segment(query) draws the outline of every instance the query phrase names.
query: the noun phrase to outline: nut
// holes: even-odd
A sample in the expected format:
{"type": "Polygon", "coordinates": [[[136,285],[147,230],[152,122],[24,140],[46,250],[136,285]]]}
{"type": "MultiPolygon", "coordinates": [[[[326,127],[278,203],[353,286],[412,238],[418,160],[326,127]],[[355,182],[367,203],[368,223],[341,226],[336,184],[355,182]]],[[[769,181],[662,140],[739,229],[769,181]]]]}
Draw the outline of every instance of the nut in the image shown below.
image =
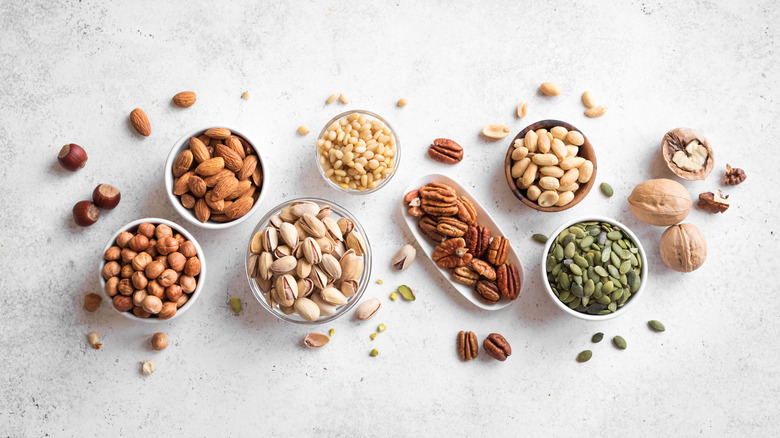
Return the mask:
{"type": "Polygon", "coordinates": [[[446,269],[461,266],[466,266],[474,256],[466,249],[464,238],[454,238],[452,239],[446,240],[436,247],[432,256],[433,261],[440,267],[446,269]]]}
{"type": "Polygon", "coordinates": [[[484,277],[489,280],[496,280],[497,274],[495,269],[488,263],[482,260],[477,259],[473,259],[471,263],[471,268],[480,276],[484,277]]]}
{"type": "Polygon", "coordinates": [[[74,221],[78,226],[85,227],[90,226],[96,222],[100,216],[100,212],[99,208],[89,201],[79,201],[73,208],[72,212],[74,221]]]}
{"type": "Polygon", "coordinates": [[[555,96],[559,95],[562,91],[561,87],[557,84],[552,82],[545,82],[540,85],[539,90],[542,94],[549,96],[555,96]]]}
{"type": "Polygon", "coordinates": [[[89,344],[95,349],[100,349],[103,345],[100,339],[100,334],[94,331],[92,332],[91,332],[87,335],[89,344]]]}
{"type": "Polygon", "coordinates": [[[474,256],[479,258],[485,256],[490,244],[491,233],[489,229],[485,227],[474,226],[469,229],[464,237],[467,247],[474,256]]]}
{"type": "Polygon", "coordinates": [[[605,114],[607,110],[606,106],[599,105],[587,109],[584,113],[587,117],[592,118],[596,118],[601,116],[605,114]]]}
{"type": "Polygon", "coordinates": [[[746,178],[746,174],[742,169],[738,168],[733,168],[727,164],[726,167],[726,171],[724,177],[724,181],[726,185],[736,185],[742,183],[746,178]]]}
{"type": "Polygon", "coordinates": [[[687,223],[672,225],[662,234],[660,242],[660,254],[662,259],[667,266],[672,269],[679,272],[690,272],[699,268],[705,262],[707,250],[706,240],[703,234],[694,225],[687,223]]]}
{"type": "Polygon", "coordinates": [[[478,281],[475,288],[476,292],[480,295],[480,297],[490,304],[494,304],[498,302],[501,297],[499,289],[497,285],[494,281],[486,280],[483,279],[478,281]]]}
{"type": "Polygon", "coordinates": [[[510,245],[508,239],[502,236],[496,236],[491,242],[487,252],[487,261],[495,266],[500,266],[506,262],[510,245]]]}
{"type": "Polygon", "coordinates": [[[436,161],[446,164],[455,164],[459,162],[463,159],[463,148],[455,142],[451,140],[443,138],[437,138],[429,148],[428,153],[429,156],[436,161]]]}
{"type": "Polygon", "coordinates": [[[438,220],[437,225],[437,231],[441,234],[447,237],[463,237],[469,229],[469,225],[456,218],[452,217],[443,217],[438,220]]]}
{"type": "Polygon", "coordinates": [[[453,278],[456,282],[467,285],[472,285],[476,284],[477,280],[479,279],[480,275],[468,266],[456,267],[458,268],[453,269],[453,278]]]}
{"type": "Polygon", "coordinates": [[[94,189],[92,197],[94,205],[102,209],[109,210],[115,208],[118,204],[120,202],[121,196],[120,192],[113,186],[106,184],[100,184],[94,189]]]}
{"type": "Polygon", "coordinates": [[[139,108],[136,108],[131,112],[130,117],[131,124],[138,133],[143,136],[149,136],[151,133],[151,128],[149,120],[147,116],[144,111],[139,108]]]}
{"type": "Polygon", "coordinates": [[[712,213],[724,213],[729,207],[728,195],[724,195],[719,189],[716,193],[711,192],[701,193],[699,196],[698,206],[703,209],[707,210],[712,213]]]}
{"type": "Polygon", "coordinates": [[[303,343],[307,348],[319,348],[325,346],[330,341],[330,337],[326,335],[318,333],[310,333],[304,338],[303,343]]]}
{"type": "Polygon", "coordinates": [[[368,320],[374,316],[381,306],[381,301],[377,298],[373,298],[364,302],[358,306],[355,312],[356,317],[361,320],[368,320]]]}
{"type": "Polygon", "coordinates": [[[662,154],[669,169],[679,177],[685,180],[702,180],[706,178],[714,167],[714,158],[712,149],[705,137],[695,130],[690,128],[677,128],[666,133],[662,141],[662,154]]]}
{"type": "Polygon", "coordinates": [[[474,359],[478,356],[479,346],[477,338],[474,332],[468,331],[470,332],[459,331],[457,339],[457,349],[460,359],[465,362],[474,359]]]}
{"type": "Polygon", "coordinates": [[[653,179],[641,183],[635,187],[628,199],[629,205],[631,210],[637,218],[650,225],[663,226],[673,225],[682,221],[686,218],[691,209],[692,201],[688,192],[683,186],[675,181],[667,179],[653,179]]]}
{"type": "Polygon", "coordinates": [[[517,105],[516,112],[516,117],[518,118],[522,118],[526,116],[528,112],[528,108],[529,106],[528,102],[521,102],[521,103],[517,105]]]}
{"type": "Polygon", "coordinates": [[[483,127],[482,131],[482,135],[490,139],[500,139],[505,137],[511,132],[509,128],[504,125],[500,124],[488,124],[483,127]]]}
{"type": "Polygon", "coordinates": [[[438,244],[445,240],[447,237],[440,233],[437,228],[437,220],[429,216],[423,216],[418,224],[418,227],[422,233],[432,240],[438,244]]]}
{"type": "Polygon", "coordinates": [[[515,300],[518,296],[522,286],[518,270],[512,263],[506,263],[498,267],[497,274],[497,283],[500,291],[503,298],[510,300],[515,300]]]}
{"type": "Polygon", "coordinates": [[[468,225],[475,225],[477,220],[477,211],[472,202],[467,198],[460,196],[456,201],[458,209],[457,215],[460,220],[468,225]]]}
{"type": "Polygon", "coordinates": [[[172,101],[175,105],[181,108],[187,108],[193,105],[196,101],[196,94],[191,91],[183,91],[173,96],[172,101]]]}
{"type": "Polygon", "coordinates": [[[404,270],[410,266],[414,260],[416,256],[416,249],[412,245],[406,244],[399,250],[393,258],[391,263],[394,268],[399,271],[404,270]]]}
{"type": "Polygon", "coordinates": [[[511,347],[504,337],[502,335],[495,333],[490,333],[483,343],[483,347],[488,354],[495,359],[501,361],[505,361],[511,354],[511,347]]]}
{"type": "Polygon", "coordinates": [[[152,374],[156,369],[156,365],[154,361],[150,360],[148,361],[143,361],[141,362],[142,366],[142,374],[147,375],[152,374]]]}
{"type": "Polygon", "coordinates": [[[63,168],[70,171],[76,171],[84,167],[88,159],[86,152],[79,145],[73,144],[65,144],[58,153],[58,161],[63,168]]]}
{"type": "Polygon", "coordinates": [[[177,302],[168,301],[163,304],[161,309],[158,314],[159,319],[169,319],[173,317],[177,312],[178,306],[177,302]]]}
{"type": "Polygon", "coordinates": [[[168,338],[164,333],[158,332],[153,335],[150,342],[153,349],[158,351],[163,350],[168,346],[168,338]]]}
{"type": "Polygon", "coordinates": [[[593,108],[595,105],[595,97],[594,97],[592,92],[590,91],[586,91],[582,93],[581,100],[583,104],[586,108],[593,108]]]}

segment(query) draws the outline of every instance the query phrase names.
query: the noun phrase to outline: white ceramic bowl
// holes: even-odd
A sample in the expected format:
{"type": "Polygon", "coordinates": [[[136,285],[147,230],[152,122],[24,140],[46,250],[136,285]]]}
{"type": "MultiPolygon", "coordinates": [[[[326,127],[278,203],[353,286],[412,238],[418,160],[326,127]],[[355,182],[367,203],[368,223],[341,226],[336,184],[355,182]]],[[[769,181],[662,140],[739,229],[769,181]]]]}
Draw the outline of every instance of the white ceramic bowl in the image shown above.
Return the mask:
{"type": "Polygon", "coordinates": [[[601,216],[585,216],[565,222],[557,229],[553,232],[545,245],[541,260],[541,276],[542,282],[550,298],[560,309],[569,314],[578,318],[587,320],[596,321],[611,319],[625,313],[636,304],[637,299],[643,296],[643,292],[647,285],[649,269],[647,257],[643,246],[635,234],[625,225],[615,220],[601,216]],[[545,267],[548,254],[552,245],[559,234],[565,229],[575,224],[590,221],[598,221],[608,223],[618,227],[627,234],[636,245],[642,261],[641,274],[641,284],[639,289],[629,297],[623,306],[618,308],[615,312],[603,315],[582,313],[570,308],[559,299],[554,293],[547,278],[547,273],[545,267]]]}
{"type": "Polygon", "coordinates": [[[195,129],[188,132],[176,141],[171,150],[166,161],[164,169],[164,177],[167,195],[171,203],[178,213],[186,220],[192,224],[202,228],[211,229],[225,229],[240,224],[258,211],[265,192],[264,188],[268,179],[268,169],[265,165],[265,161],[256,145],[244,132],[224,124],[218,124],[195,129]],[[204,223],[200,222],[194,214],[194,210],[185,208],[181,203],[178,196],[173,194],[174,178],[172,171],[173,163],[180,152],[189,147],[189,138],[202,135],[206,130],[215,127],[221,127],[229,129],[231,132],[244,138],[254,150],[258,157],[258,165],[262,169],[263,175],[262,185],[259,188],[259,194],[257,199],[248,213],[238,219],[228,222],[216,222],[209,220],[204,223]]]}
{"type": "Polygon", "coordinates": [[[101,261],[98,275],[102,292],[112,310],[126,318],[139,322],[153,324],[168,322],[181,317],[185,312],[191,308],[200,295],[206,278],[207,265],[204,253],[201,247],[195,238],[185,229],[176,223],[160,218],[143,218],[131,222],[120,228],[117,232],[112,235],[101,254],[101,261]],[[176,232],[180,233],[193,243],[196,249],[198,257],[201,263],[201,268],[196,289],[192,293],[188,301],[180,308],[179,308],[174,316],[168,319],[150,318],[140,318],[136,316],[131,312],[121,312],[114,307],[112,303],[112,297],[108,296],[105,290],[106,282],[102,275],[102,267],[106,262],[102,257],[105,252],[111,247],[115,245],[116,239],[119,234],[124,231],[136,230],[139,225],[148,222],[154,224],[164,224],[169,226],[176,232]]]}

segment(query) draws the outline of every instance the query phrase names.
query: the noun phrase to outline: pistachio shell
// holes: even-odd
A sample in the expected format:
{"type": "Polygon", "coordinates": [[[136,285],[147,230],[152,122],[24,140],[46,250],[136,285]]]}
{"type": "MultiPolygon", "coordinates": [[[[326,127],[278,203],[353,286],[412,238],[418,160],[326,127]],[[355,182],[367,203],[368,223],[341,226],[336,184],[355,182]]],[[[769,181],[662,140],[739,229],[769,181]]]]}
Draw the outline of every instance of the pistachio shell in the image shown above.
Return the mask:
{"type": "Polygon", "coordinates": [[[334,256],[330,254],[323,254],[322,259],[319,265],[326,274],[332,279],[339,279],[342,273],[342,269],[340,263],[334,256]]]}
{"type": "Polygon", "coordinates": [[[255,278],[258,274],[259,254],[252,254],[247,261],[247,272],[250,278],[255,278]]]}
{"type": "Polygon", "coordinates": [[[366,243],[362,235],[358,232],[353,230],[347,235],[346,240],[346,244],[348,248],[354,250],[357,256],[362,256],[366,251],[366,243]]]}
{"type": "Polygon", "coordinates": [[[314,285],[313,281],[309,278],[303,278],[297,280],[298,291],[299,297],[306,297],[310,295],[314,289],[314,285]]]}
{"type": "Polygon", "coordinates": [[[284,223],[284,222],[278,214],[277,215],[273,215],[269,220],[269,224],[274,227],[278,229],[279,229],[282,223],[284,223]]]}
{"type": "Polygon", "coordinates": [[[346,252],[347,250],[345,245],[344,242],[338,242],[334,247],[332,252],[337,258],[341,259],[346,252]]]}
{"type": "Polygon", "coordinates": [[[260,253],[258,264],[258,275],[264,280],[268,280],[272,277],[273,273],[271,266],[274,261],[271,253],[267,252],[260,253]]]}
{"type": "Polygon", "coordinates": [[[266,292],[265,294],[265,298],[267,303],[272,309],[276,307],[278,304],[274,299],[271,292],[266,292]]]}
{"type": "Polygon", "coordinates": [[[286,245],[279,245],[273,252],[274,257],[279,258],[292,255],[292,251],[290,247],[286,245]]]}
{"type": "Polygon", "coordinates": [[[332,252],[335,245],[335,242],[329,237],[326,236],[324,237],[314,239],[317,243],[323,253],[328,253],[332,252]]]}
{"type": "Polygon", "coordinates": [[[328,279],[326,274],[317,266],[313,266],[309,277],[313,282],[315,287],[319,289],[324,289],[328,283],[328,279]]]}
{"type": "Polygon", "coordinates": [[[270,279],[264,279],[259,276],[255,278],[255,281],[262,292],[268,292],[271,290],[272,286],[272,280],[270,279]]]}
{"type": "Polygon", "coordinates": [[[281,312],[287,315],[291,315],[291,314],[295,313],[295,311],[294,306],[284,306],[280,305],[279,308],[281,312]]]}
{"type": "Polygon", "coordinates": [[[292,214],[291,207],[290,208],[289,206],[282,209],[279,214],[280,219],[285,222],[291,222],[291,223],[296,221],[298,217],[292,214]]]}
{"type": "Polygon", "coordinates": [[[297,260],[294,256],[290,255],[279,258],[270,265],[270,270],[274,273],[279,274],[283,274],[291,271],[296,268],[297,264],[297,260]]]}
{"type": "Polygon", "coordinates": [[[303,253],[305,257],[306,261],[313,265],[319,264],[322,259],[322,252],[320,247],[315,240],[308,236],[302,243],[303,247],[303,253]]]}
{"type": "Polygon", "coordinates": [[[318,333],[309,333],[303,340],[304,345],[309,348],[319,348],[329,343],[330,338],[326,335],[318,333]]]}
{"type": "Polygon", "coordinates": [[[345,236],[349,233],[354,229],[354,223],[349,219],[345,217],[341,217],[337,222],[337,224],[343,236],[345,236]]]}
{"type": "Polygon", "coordinates": [[[290,248],[294,248],[298,245],[299,239],[298,233],[294,225],[290,223],[282,223],[279,229],[279,233],[284,241],[290,248]]]}
{"type": "Polygon", "coordinates": [[[277,293],[276,297],[280,304],[286,306],[291,306],[298,297],[298,290],[297,283],[292,275],[286,274],[277,278],[275,286],[277,293]]]}
{"type": "Polygon", "coordinates": [[[357,293],[358,289],[358,282],[354,280],[348,280],[342,282],[339,289],[345,297],[352,297],[357,293]]]}
{"type": "Polygon", "coordinates": [[[261,252],[262,248],[262,238],[263,232],[261,231],[254,234],[250,242],[250,252],[254,253],[258,253],[261,252]]]}
{"type": "Polygon", "coordinates": [[[321,219],[323,224],[325,225],[327,231],[327,235],[331,237],[334,241],[343,241],[343,235],[338,225],[337,221],[330,217],[325,217],[321,219]]]}
{"type": "Polygon", "coordinates": [[[319,211],[316,215],[319,219],[323,220],[325,218],[330,216],[332,212],[332,210],[331,206],[327,205],[321,205],[319,211]]]}
{"type": "Polygon", "coordinates": [[[324,237],[327,231],[325,226],[321,220],[317,218],[315,214],[305,213],[301,218],[300,225],[303,229],[307,233],[312,236],[317,238],[324,237]]]}
{"type": "Polygon", "coordinates": [[[406,244],[395,255],[392,260],[392,266],[397,270],[403,270],[409,267],[414,260],[416,255],[416,250],[412,245],[406,244]]]}
{"type": "Polygon", "coordinates": [[[294,225],[299,236],[299,240],[302,240],[309,236],[302,226],[301,223],[300,219],[299,219],[295,221],[293,225],[294,225]]]}
{"type": "Polygon", "coordinates": [[[367,320],[374,316],[377,312],[381,306],[381,301],[377,298],[373,298],[364,302],[358,306],[355,312],[356,317],[361,320],[367,320]]]}
{"type": "Polygon", "coordinates": [[[307,214],[317,215],[319,213],[320,209],[319,205],[313,202],[307,201],[301,201],[290,204],[290,212],[293,216],[297,217],[301,217],[307,214]]]}
{"type": "Polygon", "coordinates": [[[340,262],[341,268],[342,273],[340,277],[341,280],[346,280],[350,279],[355,276],[358,268],[358,264],[359,258],[355,254],[355,252],[350,250],[345,253],[340,262]]]}
{"type": "Polygon", "coordinates": [[[329,286],[320,291],[320,295],[325,302],[332,305],[336,306],[340,306],[346,304],[347,300],[345,296],[337,289],[331,286],[329,286]]]}
{"type": "Polygon", "coordinates": [[[296,269],[296,273],[299,278],[307,278],[311,272],[312,266],[309,262],[304,259],[298,259],[298,261],[296,269]]]}
{"type": "Polygon", "coordinates": [[[261,243],[263,250],[268,251],[274,251],[278,244],[278,231],[272,227],[268,227],[263,230],[261,239],[261,243]]]}
{"type": "Polygon", "coordinates": [[[315,293],[310,296],[310,299],[316,303],[320,309],[321,315],[330,316],[334,315],[338,310],[335,306],[327,303],[321,298],[320,293],[315,293]]]}
{"type": "Polygon", "coordinates": [[[320,314],[320,309],[317,304],[308,298],[298,298],[294,304],[295,311],[304,319],[308,321],[315,321],[319,318],[320,314]]]}

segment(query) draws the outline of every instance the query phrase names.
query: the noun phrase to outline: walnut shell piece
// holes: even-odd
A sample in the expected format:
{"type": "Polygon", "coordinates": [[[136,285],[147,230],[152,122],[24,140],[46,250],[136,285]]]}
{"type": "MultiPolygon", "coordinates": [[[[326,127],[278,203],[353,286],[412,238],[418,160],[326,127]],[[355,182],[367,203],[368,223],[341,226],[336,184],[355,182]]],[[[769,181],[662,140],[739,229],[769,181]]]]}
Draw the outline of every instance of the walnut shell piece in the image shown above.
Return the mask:
{"type": "Polygon", "coordinates": [[[679,272],[691,272],[699,268],[704,262],[706,258],[707,249],[705,237],[697,227],[689,223],[685,223],[671,226],[662,234],[660,242],[660,254],[662,259],[667,266],[672,269],[679,272]]]}
{"type": "Polygon", "coordinates": [[[697,131],[690,128],[677,128],[666,133],[663,138],[662,143],[662,153],[665,161],[670,170],[682,179],[691,181],[698,180],[704,180],[712,170],[714,166],[714,154],[706,138],[697,131]],[[700,149],[702,146],[706,152],[706,157],[704,157],[695,149],[700,149]],[[697,158],[703,158],[703,163],[697,160],[697,158]],[[693,161],[688,160],[693,157],[693,161]]]}
{"type": "Polygon", "coordinates": [[[636,186],[629,197],[628,202],[631,210],[637,218],[650,225],[667,226],[676,224],[684,220],[690,212],[692,201],[689,193],[681,184],[669,179],[660,178],[646,181],[636,186]]]}

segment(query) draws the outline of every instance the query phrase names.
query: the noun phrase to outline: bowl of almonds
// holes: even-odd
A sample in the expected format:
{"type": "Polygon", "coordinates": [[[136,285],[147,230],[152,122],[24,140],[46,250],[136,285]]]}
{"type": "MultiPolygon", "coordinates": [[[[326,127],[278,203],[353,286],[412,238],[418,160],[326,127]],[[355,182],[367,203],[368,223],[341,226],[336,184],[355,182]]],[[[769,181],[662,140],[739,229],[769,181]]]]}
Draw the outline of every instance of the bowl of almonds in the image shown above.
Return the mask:
{"type": "Polygon", "coordinates": [[[244,134],[233,128],[226,128],[221,126],[195,129],[182,136],[173,146],[166,162],[165,181],[168,196],[173,206],[184,219],[197,226],[212,229],[224,229],[240,223],[257,211],[262,196],[266,169],[255,144],[244,134]]]}
{"type": "Polygon", "coordinates": [[[542,212],[556,212],[568,209],[576,205],[588,194],[594,183],[597,167],[595,151],[587,138],[571,124],[556,120],[544,120],[532,124],[521,131],[514,139],[508,149],[505,160],[505,171],[507,182],[514,195],[527,206],[542,212]]]}
{"type": "Polygon", "coordinates": [[[358,303],[368,284],[372,266],[371,248],[361,225],[346,209],[326,200],[315,198],[299,198],[280,204],[272,209],[262,218],[253,231],[246,251],[246,271],[251,290],[262,306],[276,317],[285,321],[302,324],[322,324],[338,318],[358,303]]]}

